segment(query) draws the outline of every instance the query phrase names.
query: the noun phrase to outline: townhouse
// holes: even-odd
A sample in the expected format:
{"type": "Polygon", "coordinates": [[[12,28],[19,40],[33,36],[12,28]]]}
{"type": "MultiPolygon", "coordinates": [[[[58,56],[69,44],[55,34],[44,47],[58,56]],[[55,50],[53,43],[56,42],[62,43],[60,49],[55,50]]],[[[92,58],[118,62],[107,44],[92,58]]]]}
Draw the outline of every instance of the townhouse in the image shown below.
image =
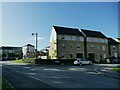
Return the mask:
{"type": "Polygon", "coordinates": [[[51,34],[50,39],[50,46],[49,55],[51,59],[69,59],[80,58],[84,57],[84,35],[78,30],[80,29],[75,28],[71,28],[56,26],[54,26],[53,25],[51,34]]]}
{"type": "Polygon", "coordinates": [[[115,40],[118,44],[118,58],[120,58],[120,38],[116,38],[115,40]]]}
{"type": "Polygon", "coordinates": [[[89,58],[97,60],[98,62],[103,61],[105,61],[106,58],[109,57],[108,39],[104,34],[99,31],[88,30],[82,29],[72,28],[57,26],[52,26],[52,29],[50,38],[50,42],[49,57],[52,59],[67,59],[84,58],[89,58]]]}
{"type": "Polygon", "coordinates": [[[85,43],[84,47],[85,46],[84,48],[85,50],[84,54],[85,52],[85,58],[89,58],[94,59],[99,62],[104,62],[107,57],[109,57],[108,50],[108,40],[106,36],[102,33],[100,31],[96,31],[90,30],[81,29],[81,31],[84,35],[85,40],[84,45],[85,43]]]}
{"type": "Polygon", "coordinates": [[[119,56],[119,50],[118,47],[119,49],[118,42],[111,38],[108,38],[108,42],[109,54],[110,58],[118,58],[119,56]]]}

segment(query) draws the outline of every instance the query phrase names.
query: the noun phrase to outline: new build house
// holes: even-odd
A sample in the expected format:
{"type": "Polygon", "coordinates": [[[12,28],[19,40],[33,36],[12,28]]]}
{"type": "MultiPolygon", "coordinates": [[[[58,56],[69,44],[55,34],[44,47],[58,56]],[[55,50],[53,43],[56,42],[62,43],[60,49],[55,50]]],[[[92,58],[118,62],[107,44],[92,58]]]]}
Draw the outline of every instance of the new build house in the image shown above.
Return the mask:
{"type": "Polygon", "coordinates": [[[63,59],[69,59],[80,58],[84,57],[84,38],[83,34],[78,30],[80,29],[74,28],[70,28],[57,26],[53,26],[52,29],[50,40],[50,47],[49,54],[50,58],[54,59],[58,58],[63,59]]]}
{"type": "Polygon", "coordinates": [[[105,58],[109,57],[108,46],[108,40],[106,36],[102,33],[98,31],[87,30],[83,29],[71,28],[58,26],[54,26],[53,25],[52,30],[50,38],[50,46],[49,55],[51,59],[67,59],[84,58],[91,58],[99,61],[101,60],[105,60],[105,58]]]}
{"type": "Polygon", "coordinates": [[[85,52],[84,52],[86,56],[86,58],[91,58],[97,60],[99,63],[100,59],[101,61],[104,60],[105,60],[105,58],[109,57],[108,50],[108,40],[106,36],[102,33],[100,31],[96,31],[90,30],[81,29],[81,31],[84,35],[85,39],[85,52]]]}
{"type": "Polygon", "coordinates": [[[118,44],[118,56],[120,59],[120,38],[116,38],[115,40],[118,44]]]}
{"type": "Polygon", "coordinates": [[[118,47],[119,49],[118,42],[111,38],[108,38],[108,45],[109,51],[109,55],[112,59],[112,57],[118,58],[119,55],[118,54],[119,50],[118,47]]]}

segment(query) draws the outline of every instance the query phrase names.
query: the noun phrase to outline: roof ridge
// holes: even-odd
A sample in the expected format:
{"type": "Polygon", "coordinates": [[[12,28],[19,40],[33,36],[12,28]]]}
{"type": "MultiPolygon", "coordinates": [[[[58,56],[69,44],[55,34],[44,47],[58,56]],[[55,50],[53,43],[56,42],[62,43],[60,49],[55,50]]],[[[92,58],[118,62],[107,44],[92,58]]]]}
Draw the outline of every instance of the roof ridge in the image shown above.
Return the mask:
{"type": "Polygon", "coordinates": [[[72,27],[64,26],[57,26],[53,25],[53,27],[58,27],[62,28],[66,28],[70,29],[68,28],[72,29],[76,29],[80,30],[76,27],[72,27]]]}

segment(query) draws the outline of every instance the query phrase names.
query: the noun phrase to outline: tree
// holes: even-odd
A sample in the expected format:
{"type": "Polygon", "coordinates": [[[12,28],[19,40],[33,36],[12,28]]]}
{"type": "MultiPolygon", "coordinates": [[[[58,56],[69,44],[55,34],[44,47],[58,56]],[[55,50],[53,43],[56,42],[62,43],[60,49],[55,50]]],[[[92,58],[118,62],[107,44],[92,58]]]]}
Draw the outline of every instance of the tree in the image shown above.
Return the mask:
{"type": "Polygon", "coordinates": [[[57,50],[54,50],[53,57],[57,58],[57,50]]]}

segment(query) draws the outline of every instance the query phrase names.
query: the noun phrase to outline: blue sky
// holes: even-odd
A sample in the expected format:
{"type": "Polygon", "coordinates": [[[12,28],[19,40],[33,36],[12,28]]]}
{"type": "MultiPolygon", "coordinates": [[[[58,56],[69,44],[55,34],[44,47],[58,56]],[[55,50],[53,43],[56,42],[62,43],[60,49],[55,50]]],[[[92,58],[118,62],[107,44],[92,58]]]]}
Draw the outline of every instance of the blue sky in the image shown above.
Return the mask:
{"type": "Polygon", "coordinates": [[[30,43],[34,45],[35,43],[34,36],[31,35],[32,32],[38,32],[39,36],[38,47],[39,50],[49,45],[50,36],[52,25],[65,26],[70,27],[81,28],[99,31],[103,32],[105,35],[110,37],[117,38],[118,36],[118,3],[116,2],[75,2],[77,3],[69,2],[54,2],[56,3],[50,2],[45,2],[47,3],[39,2],[6,2],[2,3],[2,42],[0,40],[0,44],[2,43],[2,45],[22,46],[27,44],[30,43]]]}

